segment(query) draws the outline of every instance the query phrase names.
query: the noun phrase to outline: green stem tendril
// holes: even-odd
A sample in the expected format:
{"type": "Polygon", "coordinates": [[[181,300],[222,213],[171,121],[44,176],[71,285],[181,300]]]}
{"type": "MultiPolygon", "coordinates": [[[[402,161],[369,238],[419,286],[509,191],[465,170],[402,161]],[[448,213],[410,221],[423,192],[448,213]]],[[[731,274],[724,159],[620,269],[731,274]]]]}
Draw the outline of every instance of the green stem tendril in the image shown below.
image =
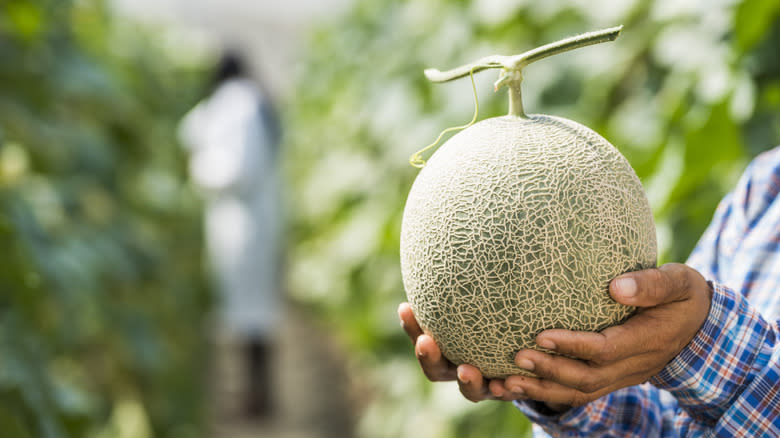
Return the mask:
{"type": "Polygon", "coordinates": [[[436,146],[440,142],[444,135],[450,132],[462,130],[471,126],[476,122],[479,111],[479,105],[477,92],[474,77],[474,70],[478,67],[476,66],[469,71],[474,97],[475,108],[473,117],[471,121],[464,125],[447,128],[441,132],[434,142],[411,155],[409,159],[409,163],[416,168],[422,168],[425,166],[426,162],[422,155],[425,152],[436,146]]]}
{"type": "Polygon", "coordinates": [[[426,69],[424,73],[427,78],[434,82],[446,82],[470,75],[474,90],[475,110],[473,120],[466,125],[444,129],[434,142],[412,155],[409,161],[412,166],[422,168],[426,162],[421,154],[436,146],[446,133],[467,128],[476,122],[478,111],[478,104],[474,73],[490,69],[501,69],[499,80],[493,85],[496,91],[505,86],[509,89],[509,115],[521,118],[526,118],[523,107],[521,92],[522,72],[523,68],[532,63],[550,56],[591,45],[614,40],[620,35],[623,25],[615,27],[587,33],[560,40],[514,56],[493,55],[482,58],[473,63],[462,65],[451,70],[443,71],[433,68],[426,69]]]}

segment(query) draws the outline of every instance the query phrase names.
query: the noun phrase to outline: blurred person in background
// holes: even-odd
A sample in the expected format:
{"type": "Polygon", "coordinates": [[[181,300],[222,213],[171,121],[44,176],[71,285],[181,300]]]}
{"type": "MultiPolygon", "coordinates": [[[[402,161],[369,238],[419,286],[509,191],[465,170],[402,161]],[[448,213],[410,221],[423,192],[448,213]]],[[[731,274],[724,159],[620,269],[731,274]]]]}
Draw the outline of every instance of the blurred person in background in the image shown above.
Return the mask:
{"type": "Polygon", "coordinates": [[[205,229],[207,250],[219,296],[219,326],[240,343],[245,376],[243,409],[251,417],[265,417],[271,412],[273,403],[271,362],[275,332],[282,312],[281,259],[281,243],[282,211],[280,200],[281,184],[278,168],[280,125],[268,94],[247,72],[241,57],[234,53],[228,53],[220,60],[209,95],[199,103],[182,119],[179,135],[184,146],[190,153],[189,169],[192,180],[205,198],[205,229]]]}

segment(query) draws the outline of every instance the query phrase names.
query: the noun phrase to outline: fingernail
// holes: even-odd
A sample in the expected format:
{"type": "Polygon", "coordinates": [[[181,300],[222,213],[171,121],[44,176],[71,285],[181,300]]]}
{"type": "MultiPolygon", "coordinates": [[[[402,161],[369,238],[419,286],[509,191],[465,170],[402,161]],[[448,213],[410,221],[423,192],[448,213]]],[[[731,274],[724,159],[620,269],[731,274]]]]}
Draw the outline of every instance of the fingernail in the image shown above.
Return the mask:
{"type": "Polygon", "coordinates": [[[527,359],[520,359],[516,362],[519,367],[524,369],[528,371],[532,371],[535,367],[534,363],[531,361],[527,359]]]}
{"type": "Polygon", "coordinates": [[[461,370],[458,370],[457,373],[458,380],[465,384],[467,384],[471,381],[469,379],[464,376],[461,370]]]}
{"type": "Polygon", "coordinates": [[[635,296],[637,292],[637,285],[634,279],[630,277],[622,277],[615,280],[615,287],[619,295],[625,298],[631,298],[635,296]]]}
{"type": "Polygon", "coordinates": [[[538,341],[538,345],[543,348],[551,350],[555,350],[557,346],[554,342],[548,339],[543,339],[538,341]]]}

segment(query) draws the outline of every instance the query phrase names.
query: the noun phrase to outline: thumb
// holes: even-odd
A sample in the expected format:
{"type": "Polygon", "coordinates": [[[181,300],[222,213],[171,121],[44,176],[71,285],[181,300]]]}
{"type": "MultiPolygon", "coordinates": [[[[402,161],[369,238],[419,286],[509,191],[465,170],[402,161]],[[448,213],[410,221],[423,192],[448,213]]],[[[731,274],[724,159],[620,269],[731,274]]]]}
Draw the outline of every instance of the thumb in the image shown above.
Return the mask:
{"type": "Polygon", "coordinates": [[[670,263],[657,268],[649,269],[622,274],[613,280],[610,284],[610,293],[615,300],[622,304],[641,307],[652,307],[677,301],[687,300],[689,296],[690,286],[695,274],[700,277],[696,271],[683,264],[675,263],[670,263]]]}

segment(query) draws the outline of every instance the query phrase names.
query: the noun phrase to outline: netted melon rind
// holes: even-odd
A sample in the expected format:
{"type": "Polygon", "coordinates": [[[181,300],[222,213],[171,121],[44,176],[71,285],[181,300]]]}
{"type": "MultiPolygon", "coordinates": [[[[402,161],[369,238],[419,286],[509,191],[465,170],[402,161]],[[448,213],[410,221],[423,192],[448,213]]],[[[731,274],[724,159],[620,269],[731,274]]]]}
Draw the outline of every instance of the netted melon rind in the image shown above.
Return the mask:
{"type": "Polygon", "coordinates": [[[599,331],[625,319],[635,309],[615,303],[606,292],[609,280],[624,272],[656,266],[656,230],[645,192],[629,163],[611,144],[591,130],[570,120],[537,114],[526,119],[508,116],[484,120],[454,136],[435,153],[413,183],[404,212],[401,239],[401,268],[408,299],[422,328],[434,337],[446,357],[456,364],[465,363],[477,366],[487,378],[500,378],[524,372],[513,363],[514,354],[522,348],[533,348],[535,335],[547,328],[599,331]]]}

